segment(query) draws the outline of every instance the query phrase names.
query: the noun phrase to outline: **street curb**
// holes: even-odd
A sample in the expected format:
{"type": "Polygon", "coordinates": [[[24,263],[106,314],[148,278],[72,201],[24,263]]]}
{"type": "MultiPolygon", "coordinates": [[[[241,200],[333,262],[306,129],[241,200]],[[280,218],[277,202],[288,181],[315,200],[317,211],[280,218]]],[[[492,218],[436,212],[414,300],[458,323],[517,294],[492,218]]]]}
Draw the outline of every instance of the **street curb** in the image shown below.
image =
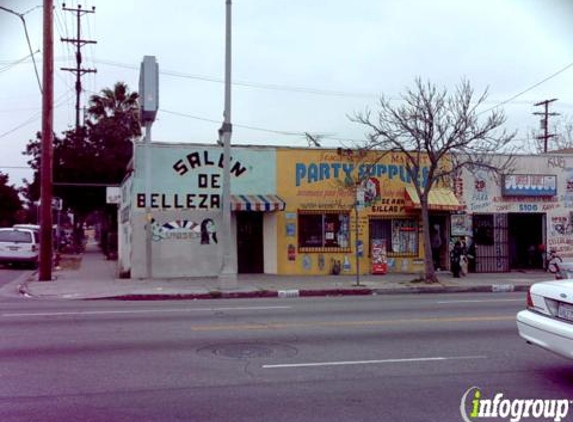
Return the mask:
{"type": "Polygon", "coordinates": [[[34,271],[28,271],[21,275],[18,279],[18,291],[20,295],[26,297],[31,298],[36,297],[29,292],[28,288],[28,284],[29,282],[32,278],[38,271],[36,270],[32,270],[34,271]],[[24,279],[22,280],[20,282],[20,279],[24,279]]]}
{"type": "Polygon", "coordinates": [[[436,294],[455,293],[492,293],[525,292],[529,289],[529,285],[519,285],[507,284],[505,285],[461,286],[422,287],[390,289],[365,288],[361,289],[329,289],[311,290],[305,289],[301,290],[269,291],[226,292],[217,290],[206,293],[149,294],[129,294],[90,298],[74,298],[80,300],[107,300],[130,301],[188,300],[231,299],[274,298],[322,297],[343,296],[370,296],[414,294],[425,294],[432,293],[436,294]]]}

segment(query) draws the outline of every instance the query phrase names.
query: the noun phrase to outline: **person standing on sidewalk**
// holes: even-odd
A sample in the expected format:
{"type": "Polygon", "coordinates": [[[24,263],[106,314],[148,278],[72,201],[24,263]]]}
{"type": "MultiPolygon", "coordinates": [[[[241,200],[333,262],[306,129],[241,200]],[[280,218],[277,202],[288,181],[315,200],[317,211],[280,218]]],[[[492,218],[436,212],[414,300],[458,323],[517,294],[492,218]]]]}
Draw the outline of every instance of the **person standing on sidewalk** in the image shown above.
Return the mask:
{"type": "Polygon", "coordinates": [[[461,245],[460,267],[460,275],[465,277],[468,273],[468,250],[465,238],[464,237],[460,237],[459,241],[461,245]]]}
{"type": "Polygon", "coordinates": [[[436,224],[432,227],[431,239],[430,243],[431,243],[432,256],[435,270],[440,270],[440,253],[442,244],[441,235],[439,230],[440,226],[436,224]]]}
{"type": "Polygon", "coordinates": [[[460,278],[461,266],[461,261],[463,253],[461,242],[458,239],[455,243],[453,248],[451,252],[451,268],[454,278],[460,278]]]}

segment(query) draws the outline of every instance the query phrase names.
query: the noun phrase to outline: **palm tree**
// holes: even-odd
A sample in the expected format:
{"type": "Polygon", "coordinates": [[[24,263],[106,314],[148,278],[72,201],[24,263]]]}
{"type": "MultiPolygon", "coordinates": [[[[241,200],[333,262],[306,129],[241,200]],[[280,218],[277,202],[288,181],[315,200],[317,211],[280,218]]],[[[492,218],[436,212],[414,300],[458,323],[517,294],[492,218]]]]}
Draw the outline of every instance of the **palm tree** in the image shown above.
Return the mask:
{"type": "Polygon", "coordinates": [[[138,101],[139,96],[137,92],[130,92],[126,83],[122,82],[117,82],[112,89],[106,87],[101,91],[101,95],[92,95],[89,104],[88,113],[97,121],[106,118],[127,114],[137,118],[138,110],[138,101]]]}
{"type": "Polygon", "coordinates": [[[87,123],[93,127],[97,125],[104,127],[113,126],[115,131],[120,130],[120,137],[126,137],[130,140],[141,135],[141,130],[139,118],[139,109],[138,100],[139,96],[137,92],[130,92],[126,83],[122,82],[117,82],[112,89],[108,88],[103,89],[100,95],[92,95],[89,102],[88,113],[92,121],[87,123]]]}

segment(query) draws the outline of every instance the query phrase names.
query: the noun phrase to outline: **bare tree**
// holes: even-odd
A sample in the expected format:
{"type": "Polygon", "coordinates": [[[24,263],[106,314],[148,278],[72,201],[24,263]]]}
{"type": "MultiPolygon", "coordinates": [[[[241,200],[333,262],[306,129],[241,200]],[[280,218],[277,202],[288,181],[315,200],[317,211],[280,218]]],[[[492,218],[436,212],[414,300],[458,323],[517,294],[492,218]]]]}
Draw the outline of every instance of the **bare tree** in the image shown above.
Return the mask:
{"type": "Polygon", "coordinates": [[[560,118],[556,123],[554,127],[553,132],[557,135],[556,144],[556,148],[551,149],[569,149],[573,148],[573,116],[568,115],[560,118]]]}
{"type": "Polygon", "coordinates": [[[501,128],[506,120],[504,112],[495,108],[482,120],[476,110],[487,99],[487,90],[475,100],[473,89],[468,81],[463,80],[452,94],[448,94],[447,89],[439,89],[433,84],[429,82],[424,83],[418,78],[413,89],[408,89],[397,106],[392,104],[389,99],[382,97],[375,113],[369,110],[354,115],[350,120],[367,126],[365,148],[380,151],[383,155],[392,152],[401,152],[404,156],[406,169],[412,180],[420,200],[423,229],[425,260],[425,282],[434,283],[438,281],[431,254],[428,199],[430,191],[437,183],[447,183],[464,168],[472,170],[479,168],[499,174],[507,170],[513,163],[511,142],[516,133],[508,133],[501,128]],[[499,152],[507,152],[501,160],[499,152]]]}

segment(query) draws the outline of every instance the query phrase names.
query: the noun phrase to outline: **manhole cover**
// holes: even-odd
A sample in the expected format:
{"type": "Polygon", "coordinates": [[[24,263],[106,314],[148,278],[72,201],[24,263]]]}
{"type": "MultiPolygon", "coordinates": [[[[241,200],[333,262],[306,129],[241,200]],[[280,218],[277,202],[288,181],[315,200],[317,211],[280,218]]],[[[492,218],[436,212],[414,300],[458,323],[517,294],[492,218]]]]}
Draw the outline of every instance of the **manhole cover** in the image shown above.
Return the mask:
{"type": "Polygon", "coordinates": [[[200,355],[213,356],[222,358],[239,359],[255,359],[275,357],[291,357],[296,355],[298,351],[295,347],[282,344],[270,343],[230,343],[226,344],[212,345],[197,350],[200,355]]]}

